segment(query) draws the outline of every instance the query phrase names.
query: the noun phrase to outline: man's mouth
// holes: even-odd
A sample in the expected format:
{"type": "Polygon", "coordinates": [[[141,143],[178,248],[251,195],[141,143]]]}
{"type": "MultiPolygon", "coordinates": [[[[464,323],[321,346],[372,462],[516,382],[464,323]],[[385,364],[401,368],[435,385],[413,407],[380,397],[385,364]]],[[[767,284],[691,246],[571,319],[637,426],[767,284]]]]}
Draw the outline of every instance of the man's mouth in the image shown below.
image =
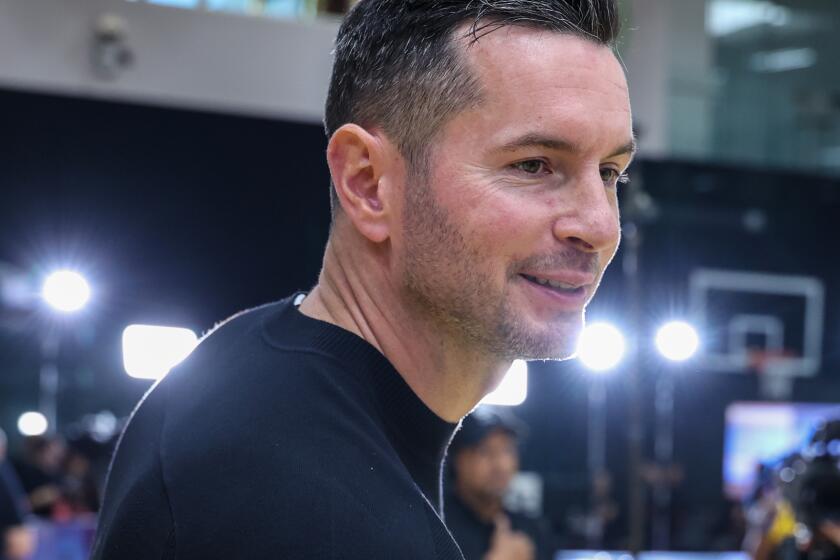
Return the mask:
{"type": "Polygon", "coordinates": [[[538,277],[525,274],[520,274],[525,280],[557,292],[568,295],[579,295],[583,294],[586,286],[567,283],[561,281],[538,277]]]}

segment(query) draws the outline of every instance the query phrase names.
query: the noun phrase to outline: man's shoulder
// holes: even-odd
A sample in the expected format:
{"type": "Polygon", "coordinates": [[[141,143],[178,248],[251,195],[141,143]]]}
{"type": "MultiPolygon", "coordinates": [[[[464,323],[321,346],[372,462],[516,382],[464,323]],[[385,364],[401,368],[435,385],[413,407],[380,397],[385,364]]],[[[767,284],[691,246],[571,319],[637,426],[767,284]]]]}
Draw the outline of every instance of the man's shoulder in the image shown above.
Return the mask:
{"type": "MultiPolygon", "coordinates": [[[[293,308],[293,297],[240,312],[219,323],[205,335],[191,355],[160,383],[170,393],[177,393],[180,407],[184,400],[212,399],[217,394],[261,392],[297,384],[310,384],[317,381],[318,376],[306,375],[308,371],[324,372],[339,366],[329,356],[312,351],[304,337],[289,337],[289,343],[285,344],[281,333],[278,341],[277,331],[294,333],[294,314],[299,312],[293,308]],[[273,329],[270,337],[268,333],[269,326],[273,329]]],[[[279,399],[293,395],[288,389],[273,395],[279,399]]]]}
{"type": "Polygon", "coordinates": [[[263,332],[268,321],[282,321],[284,317],[288,317],[290,308],[294,305],[294,296],[283,299],[240,311],[218,322],[202,336],[193,354],[212,353],[216,356],[226,354],[233,355],[231,345],[238,347],[244,345],[249,346],[263,343],[263,332]]]}
{"type": "Polygon", "coordinates": [[[257,430],[263,435],[267,433],[282,433],[289,437],[308,433],[324,423],[306,425],[297,430],[287,429],[318,417],[331,416],[344,412],[351,417],[359,414],[359,400],[364,401],[365,388],[352,376],[341,375],[345,366],[328,354],[316,351],[308,342],[306,335],[293,335],[297,319],[292,314],[300,313],[293,306],[292,297],[281,301],[238,313],[215,328],[205,336],[192,354],[152,390],[164,392],[166,415],[164,434],[173,437],[184,431],[192,439],[199,429],[205,437],[217,438],[223,433],[231,433],[242,438],[242,431],[257,430]]]}
{"type": "Polygon", "coordinates": [[[305,343],[315,326],[293,315],[285,326],[282,316],[291,309],[280,302],[236,315],[214,330],[185,362],[169,374],[147,397],[134,416],[134,452],[150,456],[149,449],[156,449],[158,459],[146,469],[155,473],[175,526],[178,549],[193,551],[196,558],[212,557],[220,550],[239,550],[243,557],[266,558],[270,549],[288,557],[399,557],[399,550],[417,550],[406,558],[428,558],[434,527],[434,514],[404,467],[386,434],[375,400],[361,375],[355,375],[338,359],[305,343]],[[292,331],[301,324],[311,332],[297,334],[292,331]],[[243,552],[243,534],[253,535],[248,544],[243,552]],[[382,540],[381,535],[404,535],[399,539],[382,540]]]}
{"type": "Polygon", "coordinates": [[[187,359],[150,391],[132,415],[131,424],[154,424],[165,478],[172,486],[188,488],[203,482],[220,483],[225,476],[239,477],[258,493],[260,477],[292,481],[300,474],[305,479],[341,479],[341,464],[353,458],[360,464],[371,454],[383,454],[388,445],[365,387],[352,375],[342,375],[342,365],[329,356],[311,351],[299,344],[278,347],[265,339],[265,322],[281,319],[290,302],[285,300],[238,314],[213,330],[187,359]],[[360,442],[359,433],[367,436],[360,442]]]}
{"type": "Polygon", "coordinates": [[[203,344],[216,344],[233,340],[246,336],[259,335],[265,328],[266,322],[279,323],[291,323],[297,312],[297,305],[304,294],[299,292],[285,298],[239,311],[224,319],[219,321],[202,336],[199,346],[203,344]]]}

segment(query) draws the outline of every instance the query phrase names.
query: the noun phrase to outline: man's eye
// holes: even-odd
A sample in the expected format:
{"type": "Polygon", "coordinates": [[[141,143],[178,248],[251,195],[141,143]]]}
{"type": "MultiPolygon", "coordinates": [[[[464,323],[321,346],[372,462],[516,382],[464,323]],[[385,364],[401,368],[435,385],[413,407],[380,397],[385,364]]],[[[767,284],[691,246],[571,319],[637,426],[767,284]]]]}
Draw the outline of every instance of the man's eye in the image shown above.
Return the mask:
{"type": "Polygon", "coordinates": [[[630,180],[626,173],[621,173],[615,169],[607,167],[609,168],[601,168],[600,172],[602,180],[606,185],[610,186],[614,186],[618,183],[626,183],[630,180]]]}
{"type": "Polygon", "coordinates": [[[545,162],[538,159],[528,160],[513,164],[512,167],[529,175],[535,175],[549,173],[549,171],[545,162]]]}

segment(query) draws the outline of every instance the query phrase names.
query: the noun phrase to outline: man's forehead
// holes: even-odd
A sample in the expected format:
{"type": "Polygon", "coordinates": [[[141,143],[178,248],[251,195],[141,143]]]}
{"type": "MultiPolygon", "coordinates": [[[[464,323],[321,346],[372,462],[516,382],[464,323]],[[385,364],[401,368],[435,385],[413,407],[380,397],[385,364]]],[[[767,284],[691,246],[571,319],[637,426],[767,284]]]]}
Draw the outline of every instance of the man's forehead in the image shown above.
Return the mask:
{"type": "Polygon", "coordinates": [[[516,26],[511,26],[480,37],[477,42],[464,44],[469,70],[473,72],[482,90],[481,103],[463,116],[467,121],[451,123],[449,130],[469,141],[499,148],[525,142],[533,142],[563,144],[563,151],[581,153],[598,152],[598,158],[634,152],[629,96],[622,67],[610,48],[571,34],[516,26]]]}
{"type": "Polygon", "coordinates": [[[597,83],[600,90],[627,97],[627,84],[621,64],[610,47],[568,32],[561,32],[516,25],[511,25],[485,34],[476,39],[461,32],[461,46],[465,51],[467,63],[488,91],[501,80],[526,80],[533,75],[549,73],[556,87],[577,88],[588,88],[597,83]]]}

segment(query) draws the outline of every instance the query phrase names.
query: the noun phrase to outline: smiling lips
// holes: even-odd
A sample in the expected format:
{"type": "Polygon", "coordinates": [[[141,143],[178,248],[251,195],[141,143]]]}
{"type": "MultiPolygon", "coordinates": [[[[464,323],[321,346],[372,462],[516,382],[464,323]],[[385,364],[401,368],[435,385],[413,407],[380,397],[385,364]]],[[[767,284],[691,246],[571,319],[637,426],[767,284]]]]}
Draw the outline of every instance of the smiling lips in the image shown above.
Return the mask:
{"type": "Polygon", "coordinates": [[[591,274],[584,272],[569,270],[556,273],[528,273],[524,272],[519,274],[528,281],[552,288],[565,291],[574,291],[585,287],[593,283],[594,279],[591,274]]]}
{"type": "Polygon", "coordinates": [[[588,287],[594,283],[594,279],[591,274],[574,271],[563,271],[565,272],[550,275],[546,274],[536,274],[520,273],[520,276],[534,286],[544,291],[559,297],[565,304],[583,304],[588,291],[588,287]]]}
{"type": "Polygon", "coordinates": [[[522,276],[528,280],[539,284],[545,286],[565,291],[574,291],[582,288],[582,286],[556,280],[523,274],[522,276]]]}

